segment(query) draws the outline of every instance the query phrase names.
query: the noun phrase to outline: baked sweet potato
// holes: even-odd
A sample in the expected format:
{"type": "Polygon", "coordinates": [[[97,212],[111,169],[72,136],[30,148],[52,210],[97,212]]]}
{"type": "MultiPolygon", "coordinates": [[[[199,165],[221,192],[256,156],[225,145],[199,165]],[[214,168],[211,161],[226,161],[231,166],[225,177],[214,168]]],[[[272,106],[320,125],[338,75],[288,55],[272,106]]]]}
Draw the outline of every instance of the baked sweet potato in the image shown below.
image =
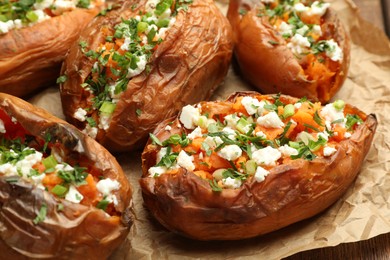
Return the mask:
{"type": "Polygon", "coordinates": [[[19,1],[7,0],[0,3],[0,91],[14,95],[24,97],[34,92],[40,88],[55,85],[56,81],[60,74],[61,65],[70,46],[78,37],[80,32],[86,25],[99,11],[103,4],[102,0],[80,1],[70,1],[66,2],[54,0],[42,1],[33,0],[29,1],[19,1]],[[89,4],[93,4],[93,8],[87,8],[89,4]]]}
{"type": "Polygon", "coordinates": [[[132,205],[132,189],[120,166],[115,159],[106,149],[71,125],[20,99],[6,94],[0,94],[0,155],[0,250],[2,259],[105,259],[121,244],[126,237],[133,222],[132,205]]]}
{"type": "Polygon", "coordinates": [[[253,92],[241,92],[233,95],[226,101],[202,102],[197,105],[184,107],[179,117],[160,124],[150,139],[142,154],[142,163],[143,173],[140,183],[145,204],[155,218],[168,229],[188,237],[201,240],[237,240],[262,235],[315,215],[329,207],[345,192],[357,176],[372,141],[377,123],[375,115],[367,115],[358,109],[339,100],[322,107],[319,102],[315,103],[283,95],[263,95],[253,92]]]}
{"type": "Polygon", "coordinates": [[[79,39],[70,50],[62,69],[62,75],[66,80],[60,87],[62,104],[67,120],[89,134],[111,151],[122,151],[133,150],[144,146],[149,133],[162,121],[177,113],[183,105],[197,102],[208,98],[222,81],[227,73],[232,54],[232,36],[230,24],[211,0],[202,1],[198,0],[166,0],[144,1],[126,1],[121,8],[114,9],[105,16],[97,17],[81,35],[79,39]]]}
{"type": "Polygon", "coordinates": [[[335,11],[330,8],[328,3],[316,1],[294,1],[282,0],[278,1],[244,0],[230,0],[227,16],[233,28],[235,43],[234,53],[243,77],[256,87],[263,93],[269,94],[276,93],[281,93],[298,97],[304,97],[324,103],[328,102],[338,91],[346,78],[350,61],[350,43],[349,38],[335,11]]]}

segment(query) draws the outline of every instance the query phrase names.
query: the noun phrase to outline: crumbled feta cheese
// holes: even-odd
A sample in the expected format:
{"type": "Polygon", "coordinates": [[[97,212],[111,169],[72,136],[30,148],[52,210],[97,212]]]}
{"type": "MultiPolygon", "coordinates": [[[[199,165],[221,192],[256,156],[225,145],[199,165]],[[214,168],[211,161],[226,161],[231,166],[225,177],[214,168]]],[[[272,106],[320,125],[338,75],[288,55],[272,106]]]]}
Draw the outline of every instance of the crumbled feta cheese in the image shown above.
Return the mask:
{"type": "Polygon", "coordinates": [[[317,133],[317,139],[319,139],[321,137],[326,140],[330,139],[329,138],[329,134],[326,132],[321,132],[317,133]]]}
{"type": "Polygon", "coordinates": [[[78,120],[82,122],[84,122],[86,119],[87,111],[84,109],[80,107],[74,112],[74,113],[73,117],[78,120]]]}
{"type": "Polygon", "coordinates": [[[128,51],[130,46],[130,42],[131,43],[133,42],[131,38],[126,36],[124,37],[124,41],[120,48],[121,50],[128,51]]]}
{"type": "Polygon", "coordinates": [[[306,6],[302,3],[297,3],[293,6],[293,10],[297,12],[305,12],[309,10],[310,8],[306,6]]]}
{"type": "Polygon", "coordinates": [[[202,137],[202,130],[199,126],[197,127],[189,134],[188,135],[187,137],[192,140],[199,137],[202,137]]]}
{"type": "Polygon", "coordinates": [[[341,125],[341,126],[345,126],[345,122],[346,120],[344,116],[343,109],[339,110],[334,107],[332,103],[326,105],[321,109],[320,114],[325,120],[329,122],[333,122],[337,120],[343,121],[337,123],[341,125]]]}
{"type": "Polygon", "coordinates": [[[99,122],[98,126],[100,129],[107,130],[110,126],[111,119],[111,115],[108,115],[104,113],[101,113],[99,116],[99,122]]]}
{"type": "Polygon", "coordinates": [[[235,114],[232,114],[225,116],[225,118],[224,118],[227,124],[227,126],[232,127],[230,128],[235,128],[239,119],[241,119],[235,114]]]}
{"type": "Polygon", "coordinates": [[[294,26],[287,23],[283,21],[283,23],[282,21],[279,27],[279,32],[282,34],[280,35],[287,36],[292,36],[293,32],[294,26]]]}
{"type": "Polygon", "coordinates": [[[181,112],[179,120],[183,124],[185,128],[190,129],[194,129],[197,124],[200,114],[199,109],[195,108],[196,107],[189,105],[185,105],[187,106],[183,107],[181,112]]]}
{"type": "Polygon", "coordinates": [[[195,169],[195,165],[193,164],[194,158],[194,157],[189,155],[183,150],[181,150],[177,158],[177,164],[182,167],[190,171],[192,171],[195,169]]]}
{"type": "Polygon", "coordinates": [[[328,47],[325,51],[326,55],[332,60],[335,61],[341,61],[343,58],[343,52],[342,50],[337,43],[332,38],[331,40],[327,40],[326,43],[328,47]]]}
{"type": "Polygon", "coordinates": [[[218,153],[219,156],[229,161],[233,161],[237,159],[242,155],[242,151],[240,147],[236,145],[227,145],[221,149],[218,153]]]}
{"type": "Polygon", "coordinates": [[[241,180],[240,179],[230,178],[232,177],[228,177],[224,179],[223,178],[222,182],[224,186],[224,187],[229,188],[236,189],[234,188],[239,188],[242,184],[241,180]]]}
{"type": "Polygon", "coordinates": [[[35,152],[24,157],[24,159],[19,161],[15,164],[15,169],[17,169],[23,176],[23,177],[27,178],[30,173],[31,167],[42,160],[42,158],[43,154],[39,152],[34,149],[30,148],[26,148],[23,150],[31,150],[35,151],[35,152]]]}
{"type": "Polygon", "coordinates": [[[15,27],[14,24],[13,20],[11,20],[4,22],[0,21],[0,33],[4,34],[8,32],[15,27]]]}
{"type": "Polygon", "coordinates": [[[314,2],[313,2],[309,10],[307,10],[307,14],[310,16],[314,15],[323,16],[326,12],[330,5],[330,3],[325,3],[321,1],[322,2],[316,1],[314,2]]]}
{"type": "Polygon", "coordinates": [[[0,133],[4,133],[2,134],[6,133],[6,131],[4,123],[0,118],[0,133]]]}
{"type": "Polygon", "coordinates": [[[337,151],[334,147],[326,146],[323,149],[323,155],[326,157],[328,157],[332,155],[337,151]]]}
{"type": "Polygon", "coordinates": [[[203,142],[207,144],[210,148],[211,149],[213,149],[222,144],[223,142],[221,138],[217,136],[215,137],[207,136],[203,142]]]}
{"type": "Polygon", "coordinates": [[[92,138],[95,139],[97,135],[98,131],[98,128],[94,127],[91,127],[88,123],[83,131],[82,129],[82,132],[86,134],[92,138]]]}
{"type": "Polygon", "coordinates": [[[309,31],[309,27],[306,25],[305,25],[300,28],[296,30],[296,33],[301,35],[304,36],[305,36],[305,34],[309,31]]]}
{"type": "Polygon", "coordinates": [[[138,56],[137,67],[136,69],[131,69],[129,66],[127,76],[127,78],[131,78],[140,74],[144,71],[147,63],[147,60],[146,55],[140,55],[142,56],[138,56]]]}
{"type": "Polygon", "coordinates": [[[300,109],[302,105],[302,103],[298,102],[299,103],[295,103],[294,106],[296,109],[300,109]]]}
{"type": "Polygon", "coordinates": [[[312,29],[312,33],[318,35],[318,36],[322,36],[322,30],[320,25],[313,25],[312,29]]]}
{"type": "Polygon", "coordinates": [[[74,203],[80,203],[80,201],[84,198],[82,194],[72,185],[70,185],[67,194],[65,196],[65,200],[67,200],[74,203]]]}
{"type": "Polygon", "coordinates": [[[349,132],[346,132],[344,135],[345,138],[349,138],[353,135],[349,132]]]}
{"type": "Polygon", "coordinates": [[[157,177],[167,172],[167,167],[163,166],[153,166],[155,167],[150,167],[148,171],[150,177],[157,177]]]}
{"type": "Polygon", "coordinates": [[[57,0],[53,3],[51,11],[54,15],[59,15],[65,12],[74,10],[75,8],[76,10],[76,5],[74,1],[61,0],[57,0]]]}
{"type": "Polygon", "coordinates": [[[257,119],[257,123],[261,126],[263,126],[269,128],[280,128],[284,127],[284,123],[281,120],[276,112],[272,111],[272,112],[260,117],[257,119]]]}
{"type": "Polygon", "coordinates": [[[50,17],[50,16],[46,14],[43,10],[34,10],[31,12],[35,13],[35,14],[38,18],[36,22],[34,23],[38,23],[51,18],[50,17]]]}
{"type": "Polygon", "coordinates": [[[260,166],[258,166],[255,173],[254,177],[257,182],[261,182],[265,180],[265,178],[270,172],[262,167],[260,166]]]}
{"type": "Polygon", "coordinates": [[[258,108],[262,105],[258,99],[247,96],[246,96],[242,98],[241,103],[244,107],[249,115],[253,115],[256,113],[258,108]]]}
{"type": "Polygon", "coordinates": [[[162,147],[158,153],[157,152],[156,160],[156,164],[160,162],[163,157],[167,154],[167,147],[162,147]]]}
{"type": "Polygon", "coordinates": [[[35,175],[31,176],[31,179],[34,184],[39,188],[43,190],[45,190],[45,188],[42,184],[42,181],[46,175],[46,174],[41,173],[43,174],[35,175]]]}
{"type": "Polygon", "coordinates": [[[291,49],[293,53],[298,55],[303,53],[303,52],[307,51],[310,46],[310,43],[307,37],[305,37],[299,34],[295,34],[291,39],[291,40],[287,45],[287,47],[291,49]]]}
{"type": "Polygon", "coordinates": [[[165,128],[166,131],[171,131],[172,129],[173,128],[169,125],[168,124],[165,128]]]}
{"type": "Polygon", "coordinates": [[[108,196],[111,195],[112,191],[117,190],[119,190],[120,186],[120,183],[116,180],[111,180],[110,178],[106,178],[99,181],[96,185],[97,190],[104,196],[108,196]]]}
{"type": "Polygon", "coordinates": [[[265,133],[261,131],[258,131],[258,133],[257,131],[255,135],[258,137],[260,137],[266,139],[267,137],[265,133]]]}
{"type": "Polygon", "coordinates": [[[252,159],[259,165],[264,164],[262,165],[272,166],[276,165],[276,161],[281,157],[281,153],[280,151],[269,146],[265,147],[265,148],[257,150],[252,153],[252,159]]]}
{"type": "Polygon", "coordinates": [[[223,128],[222,131],[222,132],[227,134],[229,139],[234,140],[235,140],[236,134],[235,130],[230,127],[227,126],[223,128]]]}
{"type": "Polygon", "coordinates": [[[53,5],[53,1],[55,0],[42,0],[40,1],[36,1],[33,6],[34,8],[38,10],[38,9],[41,10],[51,7],[53,5]]]}
{"type": "Polygon", "coordinates": [[[277,149],[285,156],[287,156],[298,155],[298,151],[294,148],[291,147],[286,144],[282,146],[277,149]]]}

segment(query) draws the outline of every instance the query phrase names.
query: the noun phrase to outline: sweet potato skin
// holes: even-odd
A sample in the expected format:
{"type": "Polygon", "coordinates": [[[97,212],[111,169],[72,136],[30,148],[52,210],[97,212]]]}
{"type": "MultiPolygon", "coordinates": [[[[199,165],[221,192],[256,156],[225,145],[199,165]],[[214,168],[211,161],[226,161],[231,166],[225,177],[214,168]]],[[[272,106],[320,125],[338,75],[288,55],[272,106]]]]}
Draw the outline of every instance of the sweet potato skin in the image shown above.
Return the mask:
{"type": "MultiPolygon", "coordinates": [[[[220,12],[213,2],[209,0],[205,1],[194,0],[187,12],[181,12],[177,15],[175,24],[168,31],[166,37],[153,54],[150,61],[151,69],[149,73],[145,71],[139,75],[132,78],[117,104],[110,126],[98,141],[111,151],[120,152],[142,148],[146,142],[148,135],[161,121],[174,115],[185,105],[208,99],[224,78],[228,70],[232,54],[233,45],[231,28],[226,18],[220,12]],[[137,111],[142,111],[142,115],[137,115],[137,111]]],[[[121,8],[110,12],[106,16],[95,19],[81,35],[80,39],[74,44],[62,68],[62,74],[67,75],[68,79],[60,88],[63,109],[68,121],[79,126],[80,122],[73,116],[79,104],[85,102],[84,89],[80,86],[90,74],[94,61],[85,57],[78,45],[79,41],[85,41],[90,49],[94,49],[104,42],[105,37],[98,29],[106,27],[111,28],[120,21],[120,17],[134,17],[147,1],[139,1],[137,8],[131,8],[136,1],[126,1],[121,8]]]]}
{"type": "Polygon", "coordinates": [[[319,87],[316,81],[307,79],[301,66],[291,50],[287,47],[283,38],[273,27],[270,23],[267,16],[258,17],[258,8],[262,6],[261,1],[251,0],[230,0],[227,16],[233,28],[235,48],[234,49],[234,55],[239,65],[240,71],[244,78],[261,92],[265,94],[280,93],[297,97],[306,97],[312,100],[324,103],[328,102],[338,91],[342,86],[347,76],[350,62],[350,39],[336,13],[333,9],[329,8],[323,17],[324,21],[322,28],[324,37],[335,40],[343,51],[343,59],[331,83],[326,86],[319,87]],[[247,12],[244,16],[239,14],[243,9],[247,12]],[[272,44],[272,42],[276,42],[281,44],[272,44]]]}
{"type": "MultiPolygon", "coordinates": [[[[181,168],[177,174],[163,174],[156,178],[148,177],[148,169],[156,164],[156,146],[149,141],[142,155],[143,176],[140,180],[144,201],[151,214],[163,225],[170,230],[182,235],[199,240],[233,240],[249,238],[265,234],[282,228],[298,221],[309,218],[326,209],[342,196],[356,177],[370,147],[376,127],[377,121],[374,115],[366,115],[354,107],[348,105],[349,111],[353,111],[366,120],[354,133],[350,138],[342,141],[337,152],[331,157],[319,157],[311,161],[302,159],[292,160],[287,164],[275,166],[264,182],[249,181],[237,189],[224,189],[220,192],[213,192],[208,182],[198,177],[194,173],[181,168]]],[[[164,129],[168,121],[159,126],[154,133],[162,141],[167,133],[164,129]]],[[[184,130],[180,123],[176,118],[171,125],[173,134],[184,130]]],[[[232,95],[227,101],[232,103],[238,96],[247,95],[259,95],[252,92],[243,92],[232,95]]],[[[280,99],[289,100],[294,100],[294,98],[282,95],[280,99]]]]}
{"type": "Polygon", "coordinates": [[[79,157],[83,158],[102,172],[103,176],[120,182],[120,189],[114,193],[118,199],[118,205],[114,206],[118,216],[110,217],[103,211],[94,207],[77,204],[55,197],[49,193],[40,189],[21,179],[10,182],[10,178],[15,177],[0,176],[0,249],[2,256],[6,259],[52,258],[61,259],[105,259],[121,244],[126,237],[133,223],[132,202],[132,189],[118,162],[109,152],[96,142],[66,122],[51,115],[47,112],[20,99],[6,94],[0,94],[0,108],[10,116],[16,119],[31,135],[43,138],[48,134],[55,140],[62,144],[65,152],[65,157],[71,160],[79,157]],[[32,223],[44,203],[48,209],[44,221],[37,224],[32,223]],[[58,210],[58,204],[63,204],[64,210],[58,210]]]}
{"type": "Polygon", "coordinates": [[[71,45],[77,38],[80,32],[93,17],[99,12],[99,8],[89,9],[82,9],[78,8],[73,11],[65,13],[34,25],[20,29],[12,30],[4,35],[0,35],[0,91],[20,97],[24,97],[29,95],[44,87],[55,85],[56,81],[60,74],[61,65],[71,45]]]}

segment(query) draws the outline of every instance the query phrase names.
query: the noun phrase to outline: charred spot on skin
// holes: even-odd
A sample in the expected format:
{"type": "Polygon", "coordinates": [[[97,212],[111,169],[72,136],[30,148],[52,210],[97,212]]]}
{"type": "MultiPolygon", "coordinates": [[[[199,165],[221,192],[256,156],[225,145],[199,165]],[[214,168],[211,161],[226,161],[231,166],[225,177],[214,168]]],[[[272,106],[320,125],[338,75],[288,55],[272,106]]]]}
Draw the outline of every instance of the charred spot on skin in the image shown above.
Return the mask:
{"type": "Polygon", "coordinates": [[[66,128],[60,125],[53,125],[49,127],[48,127],[44,133],[44,136],[50,135],[52,137],[51,138],[50,142],[53,143],[58,142],[63,144],[66,148],[71,149],[72,149],[78,145],[79,139],[75,136],[69,131],[65,129],[66,128]]]}

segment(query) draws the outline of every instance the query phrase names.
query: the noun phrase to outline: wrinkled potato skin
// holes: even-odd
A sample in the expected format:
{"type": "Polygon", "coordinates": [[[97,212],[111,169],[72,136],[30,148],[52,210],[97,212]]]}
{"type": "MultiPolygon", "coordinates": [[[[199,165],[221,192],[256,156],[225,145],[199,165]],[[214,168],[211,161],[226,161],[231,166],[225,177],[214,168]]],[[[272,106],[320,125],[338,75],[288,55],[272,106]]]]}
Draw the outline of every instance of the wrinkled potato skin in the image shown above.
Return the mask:
{"type": "Polygon", "coordinates": [[[323,18],[326,22],[322,26],[323,35],[327,38],[333,38],[339,45],[343,52],[343,59],[339,70],[336,74],[334,82],[324,90],[317,88],[316,82],[307,80],[303,70],[294,55],[286,45],[286,41],[283,38],[273,27],[269,22],[267,16],[258,17],[257,13],[260,6],[263,6],[259,0],[230,0],[227,16],[233,28],[235,48],[234,54],[244,78],[265,94],[280,93],[297,97],[306,97],[312,100],[324,103],[328,102],[337,92],[341,87],[346,78],[350,62],[350,40],[340,21],[337,17],[335,11],[329,8],[323,18]],[[243,16],[239,14],[239,10],[247,10],[247,14],[243,16]],[[270,42],[280,42],[276,45],[270,44],[270,42]]]}
{"type": "MultiPolygon", "coordinates": [[[[243,239],[262,235],[315,215],[332,205],[347,189],[356,177],[370,147],[377,123],[374,115],[366,115],[354,107],[347,105],[348,109],[358,113],[365,121],[350,138],[341,142],[339,150],[332,156],[328,158],[322,158],[318,157],[312,161],[301,159],[293,160],[286,164],[274,167],[263,182],[257,182],[252,179],[238,189],[225,189],[220,193],[212,191],[208,182],[200,178],[193,173],[181,168],[178,174],[164,174],[157,178],[148,177],[148,169],[155,165],[157,150],[150,140],[142,154],[143,175],[140,183],[145,204],[155,218],[168,229],[185,236],[200,240],[232,240],[243,239]]],[[[168,121],[162,124],[156,129],[155,134],[161,141],[170,136],[164,129],[168,121]]],[[[252,92],[240,92],[230,97],[228,101],[234,102],[235,98],[241,95],[257,95],[252,92]]],[[[181,123],[176,119],[172,125],[171,133],[179,133],[183,131],[176,126],[181,123]]],[[[281,100],[294,100],[294,98],[282,95],[281,100]]]]}
{"type": "Polygon", "coordinates": [[[62,62],[66,55],[70,46],[77,38],[80,32],[93,17],[98,13],[99,9],[93,9],[89,10],[83,9],[77,9],[52,18],[30,27],[25,27],[21,29],[12,30],[4,35],[0,35],[0,92],[8,93],[20,97],[24,97],[32,93],[41,88],[55,84],[60,72],[62,62]]]}
{"type": "MultiPolygon", "coordinates": [[[[231,26],[211,0],[201,1],[195,0],[187,12],[180,12],[176,17],[176,22],[168,31],[165,39],[152,56],[151,61],[151,70],[149,74],[145,72],[131,79],[116,108],[109,128],[101,139],[96,139],[111,151],[121,152],[141,148],[146,142],[149,132],[152,132],[159,122],[176,114],[183,105],[208,99],[225,77],[230,63],[233,48],[231,26]],[[137,108],[143,113],[138,117],[136,113],[137,108]]],[[[67,74],[68,80],[61,87],[61,97],[64,112],[68,121],[76,125],[80,125],[79,121],[72,117],[79,104],[86,100],[81,85],[91,71],[93,62],[84,56],[76,42],[72,48],[62,68],[62,74],[67,74]]],[[[112,27],[120,21],[120,17],[134,17],[145,4],[146,0],[140,1],[136,10],[131,8],[136,1],[126,1],[121,9],[110,12],[104,17],[97,17],[81,35],[79,41],[86,41],[92,50],[106,39],[99,31],[100,27],[112,27]]]]}
{"type": "Polygon", "coordinates": [[[103,175],[119,181],[121,185],[120,189],[114,193],[118,199],[118,205],[114,208],[122,215],[117,218],[107,218],[106,213],[95,207],[72,203],[65,200],[56,198],[52,195],[22,180],[12,183],[6,181],[7,176],[0,176],[0,248],[1,256],[5,259],[28,259],[32,258],[67,259],[105,259],[119,246],[126,237],[133,222],[132,203],[132,190],[129,183],[120,166],[112,155],[100,145],[67,123],[28,103],[17,98],[4,94],[0,94],[0,108],[13,117],[34,136],[39,136],[43,139],[48,132],[54,140],[59,140],[65,148],[66,156],[69,160],[82,156],[103,172],[103,175]],[[43,203],[47,204],[47,214],[45,220],[36,225],[32,221],[37,215],[43,203]],[[59,203],[64,204],[64,210],[59,212],[57,208],[59,203]]]}

